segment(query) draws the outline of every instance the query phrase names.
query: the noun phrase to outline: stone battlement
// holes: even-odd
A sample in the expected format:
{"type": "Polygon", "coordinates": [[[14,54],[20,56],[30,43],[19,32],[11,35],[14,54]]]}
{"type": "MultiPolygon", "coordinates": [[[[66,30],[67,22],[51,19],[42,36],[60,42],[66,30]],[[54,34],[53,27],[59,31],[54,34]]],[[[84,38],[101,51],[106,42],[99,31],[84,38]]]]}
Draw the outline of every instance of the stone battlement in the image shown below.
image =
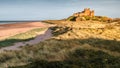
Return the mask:
{"type": "Polygon", "coordinates": [[[111,22],[113,20],[111,18],[104,16],[95,16],[94,10],[90,10],[90,8],[86,8],[81,12],[79,12],[75,13],[66,20],[73,21],[85,21],[89,20],[96,21],[107,22],[111,22]]]}
{"type": "Polygon", "coordinates": [[[85,8],[84,11],[76,13],[73,14],[73,16],[79,17],[88,16],[93,17],[94,15],[94,10],[90,10],[90,8],[85,8]]]}

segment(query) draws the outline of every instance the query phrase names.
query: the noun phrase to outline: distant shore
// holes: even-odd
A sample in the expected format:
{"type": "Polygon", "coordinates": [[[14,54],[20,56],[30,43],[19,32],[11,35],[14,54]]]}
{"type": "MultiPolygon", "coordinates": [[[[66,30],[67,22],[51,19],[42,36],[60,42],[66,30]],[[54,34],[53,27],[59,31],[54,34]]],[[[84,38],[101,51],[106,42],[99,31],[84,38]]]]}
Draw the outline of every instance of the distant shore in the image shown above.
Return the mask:
{"type": "Polygon", "coordinates": [[[12,20],[14,21],[10,20],[12,21],[0,21],[0,24],[12,24],[17,23],[21,23],[26,22],[24,23],[29,22],[40,22],[40,20],[21,20],[23,21],[19,20],[12,20]]]}

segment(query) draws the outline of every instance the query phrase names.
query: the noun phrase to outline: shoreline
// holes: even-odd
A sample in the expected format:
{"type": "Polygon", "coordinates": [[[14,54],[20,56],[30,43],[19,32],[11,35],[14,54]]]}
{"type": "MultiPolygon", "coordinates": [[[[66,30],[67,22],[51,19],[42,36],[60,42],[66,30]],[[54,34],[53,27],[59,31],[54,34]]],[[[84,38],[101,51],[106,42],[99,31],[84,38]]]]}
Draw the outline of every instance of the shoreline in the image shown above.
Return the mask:
{"type": "Polygon", "coordinates": [[[32,22],[41,22],[41,20],[39,20],[33,21],[35,20],[31,21],[33,20],[29,21],[30,20],[22,21],[18,21],[20,20],[16,21],[12,20],[14,21],[0,21],[0,24],[12,24],[19,23],[32,22]]]}
{"type": "Polygon", "coordinates": [[[43,28],[51,26],[50,25],[45,23],[39,22],[20,22],[22,23],[18,23],[4,24],[0,24],[0,40],[2,40],[11,36],[21,33],[28,31],[32,29],[39,28],[43,28]]]}

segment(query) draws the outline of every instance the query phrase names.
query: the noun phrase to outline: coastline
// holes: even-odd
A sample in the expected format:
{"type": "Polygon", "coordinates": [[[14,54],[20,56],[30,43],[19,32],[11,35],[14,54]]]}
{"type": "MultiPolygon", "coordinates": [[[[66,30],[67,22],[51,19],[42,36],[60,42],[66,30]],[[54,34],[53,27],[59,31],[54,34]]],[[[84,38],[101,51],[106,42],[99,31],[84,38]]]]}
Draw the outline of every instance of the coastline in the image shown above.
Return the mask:
{"type": "Polygon", "coordinates": [[[44,28],[49,26],[50,25],[45,23],[39,22],[22,22],[20,23],[16,23],[4,24],[0,24],[0,40],[1,40],[14,35],[28,31],[32,29],[39,28],[44,28]]]}

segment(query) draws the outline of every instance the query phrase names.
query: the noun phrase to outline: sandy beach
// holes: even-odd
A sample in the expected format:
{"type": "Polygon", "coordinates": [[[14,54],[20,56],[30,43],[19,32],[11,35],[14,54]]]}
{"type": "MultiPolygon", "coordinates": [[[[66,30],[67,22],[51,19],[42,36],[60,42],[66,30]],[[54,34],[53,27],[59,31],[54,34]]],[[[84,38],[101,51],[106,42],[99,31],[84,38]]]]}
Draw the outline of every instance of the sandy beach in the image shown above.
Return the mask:
{"type": "Polygon", "coordinates": [[[35,37],[35,39],[24,42],[17,42],[12,45],[13,46],[4,47],[0,49],[0,52],[3,52],[5,50],[19,50],[20,48],[18,47],[23,46],[24,46],[28,44],[31,45],[36,44],[40,42],[50,38],[51,36],[52,38],[52,34],[50,29],[48,28],[54,25],[52,25],[40,22],[28,22],[26,23],[21,23],[7,24],[1,24],[0,27],[0,40],[2,40],[8,37],[21,33],[26,32],[32,29],[39,28],[47,28],[47,29],[40,32],[39,31],[39,35],[35,37]]]}
{"type": "Polygon", "coordinates": [[[7,37],[15,35],[21,33],[31,30],[31,29],[40,28],[48,27],[50,25],[40,22],[22,22],[20,23],[6,24],[0,24],[0,40],[3,39],[7,38],[7,37]]]}

